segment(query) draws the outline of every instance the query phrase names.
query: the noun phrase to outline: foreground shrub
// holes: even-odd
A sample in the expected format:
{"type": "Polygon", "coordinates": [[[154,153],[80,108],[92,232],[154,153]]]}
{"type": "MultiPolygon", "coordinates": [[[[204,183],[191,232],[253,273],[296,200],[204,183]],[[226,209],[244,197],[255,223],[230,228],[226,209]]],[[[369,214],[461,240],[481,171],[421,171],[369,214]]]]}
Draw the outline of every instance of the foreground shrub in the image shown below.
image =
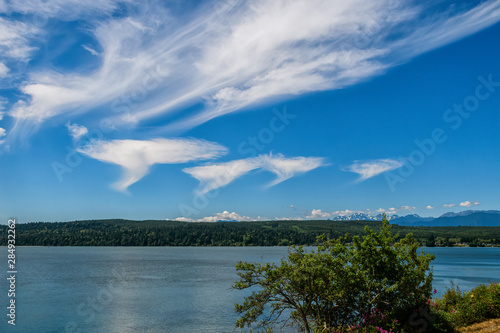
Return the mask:
{"type": "Polygon", "coordinates": [[[283,258],[279,265],[272,263],[267,264],[239,262],[236,267],[240,279],[234,283],[233,287],[240,290],[252,288],[253,292],[242,304],[235,304],[235,311],[241,315],[235,326],[242,328],[247,326],[267,329],[279,323],[294,326],[305,332],[406,332],[419,331],[417,316],[430,313],[429,302],[431,295],[432,273],[429,266],[434,256],[417,252],[418,243],[411,234],[398,241],[397,236],[393,236],[388,221],[384,217],[382,230],[377,234],[365,226],[367,235],[360,238],[354,236],[351,242],[348,236],[332,240],[318,239],[319,244],[316,251],[308,253],[301,247],[292,247],[287,258],[283,258]]]}
{"type": "Polygon", "coordinates": [[[451,288],[448,288],[442,297],[435,302],[434,311],[438,313],[444,313],[447,320],[455,327],[461,327],[485,321],[491,319],[500,318],[500,284],[493,283],[487,286],[483,284],[470,291],[463,292],[452,284],[451,288]]]}

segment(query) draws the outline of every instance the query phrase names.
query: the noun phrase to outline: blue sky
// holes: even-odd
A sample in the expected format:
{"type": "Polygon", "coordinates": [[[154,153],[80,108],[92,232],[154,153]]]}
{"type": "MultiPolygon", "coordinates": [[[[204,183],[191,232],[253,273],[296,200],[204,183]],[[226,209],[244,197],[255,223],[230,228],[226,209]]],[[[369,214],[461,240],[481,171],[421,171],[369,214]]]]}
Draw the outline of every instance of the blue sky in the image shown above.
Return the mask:
{"type": "Polygon", "coordinates": [[[357,212],[431,216],[468,209],[500,209],[500,3],[496,1],[278,1],[98,1],[0,2],[0,220],[15,216],[21,221],[61,221],[98,218],[173,219],[192,221],[330,218],[357,212]]]}

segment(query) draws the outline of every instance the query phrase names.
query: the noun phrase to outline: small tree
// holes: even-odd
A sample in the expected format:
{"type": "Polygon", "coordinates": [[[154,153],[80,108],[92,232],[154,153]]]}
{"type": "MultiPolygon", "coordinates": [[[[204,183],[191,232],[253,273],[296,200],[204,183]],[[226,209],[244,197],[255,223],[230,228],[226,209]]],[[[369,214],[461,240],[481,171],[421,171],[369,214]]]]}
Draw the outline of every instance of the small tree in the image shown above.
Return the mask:
{"type": "Polygon", "coordinates": [[[294,326],[304,332],[351,332],[377,326],[396,331],[403,330],[413,312],[426,307],[431,294],[432,271],[430,273],[430,263],[435,257],[428,254],[417,254],[418,243],[411,234],[398,241],[391,233],[391,226],[384,216],[382,228],[378,234],[365,227],[367,234],[361,238],[356,236],[351,240],[348,235],[332,240],[325,240],[323,236],[318,237],[318,246],[316,251],[307,252],[301,247],[292,246],[287,258],[283,258],[279,264],[271,263],[263,264],[240,262],[235,266],[240,279],[234,283],[233,288],[240,290],[250,288],[255,289],[242,304],[235,304],[235,311],[241,315],[235,325],[241,328],[255,324],[257,328],[270,328],[278,324],[294,326]]]}

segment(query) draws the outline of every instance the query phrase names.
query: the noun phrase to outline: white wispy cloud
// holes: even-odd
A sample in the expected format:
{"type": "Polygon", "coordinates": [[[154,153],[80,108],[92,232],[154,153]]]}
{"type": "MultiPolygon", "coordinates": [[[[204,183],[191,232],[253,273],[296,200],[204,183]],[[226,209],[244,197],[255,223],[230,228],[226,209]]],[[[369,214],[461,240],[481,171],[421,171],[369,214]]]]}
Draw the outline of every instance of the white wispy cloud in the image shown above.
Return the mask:
{"type": "MultiPolygon", "coordinates": [[[[3,119],[4,113],[2,110],[4,109],[4,104],[6,104],[6,99],[0,97],[0,121],[3,119]]],[[[4,128],[0,127],[0,145],[4,145],[2,144],[6,141],[1,138],[5,136],[6,136],[6,131],[4,128]]]]}
{"type": "Polygon", "coordinates": [[[320,209],[312,209],[311,213],[305,217],[308,219],[327,219],[331,217],[333,213],[329,212],[323,211],[320,209]]]}
{"type": "MultiPolygon", "coordinates": [[[[385,0],[363,1],[300,0],[294,1],[245,1],[217,8],[210,2],[178,19],[160,2],[126,3],[122,11],[127,16],[109,15],[118,7],[115,1],[98,1],[82,2],[73,0],[42,3],[35,1],[13,2],[20,13],[38,12],[63,20],[82,18],[88,21],[99,52],[101,66],[93,72],[84,74],[43,69],[29,75],[29,80],[19,88],[25,95],[9,113],[18,121],[41,123],[54,116],[88,111],[110,102],[124,112],[100,114],[106,116],[112,115],[117,126],[126,122],[136,123],[156,117],[165,118],[185,106],[203,103],[199,111],[187,114],[166,126],[165,131],[192,127],[219,116],[256,104],[287,96],[342,88],[373,77],[420,54],[474,33],[499,21],[500,2],[493,0],[485,1],[473,8],[431,12],[421,19],[426,5],[385,0]],[[119,98],[138,90],[147,95],[126,105],[119,98]]],[[[28,58],[33,46],[23,29],[39,29],[22,23],[6,22],[0,17],[0,31],[13,31],[11,38],[0,37],[0,46],[13,56],[28,58]]],[[[377,172],[368,170],[361,172],[362,180],[377,172]]],[[[20,125],[16,129],[26,128],[20,125]]]]}
{"type": "MultiPolygon", "coordinates": [[[[178,217],[172,220],[184,222],[215,222],[222,221],[220,222],[229,221],[263,221],[276,220],[280,221],[281,220],[285,221],[292,220],[304,220],[304,218],[300,216],[288,217],[280,217],[268,218],[259,216],[255,217],[241,215],[235,212],[224,211],[221,213],[217,213],[214,215],[200,218],[196,218],[178,217]]],[[[165,220],[171,220],[170,218],[165,220]]]]}
{"type": "MultiPolygon", "coordinates": [[[[374,211],[379,214],[383,214],[390,215],[395,214],[397,213],[397,209],[395,208],[383,209],[385,208],[380,208],[374,211]]],[[[367,211],[369,211],[368,209],[367,211]]]]}
{"type": "Polygon", "coordinates": [[[0,96],[0,121],[2,120],[5,113],[3,110],[5,109],[5,105],[7,104],[8,100],[5,98],[0,96]]]}
{"type": "Polygon", "coordinates": [[[249,159],[244,159],[227,162],[188,168],[183,169],[183,171],[200,181],[199,189],[201,193],[205,193],[226,185],[238,178],[251,171],[260,167],[260,159],[254,158],[247,158],[249,159]]]}
{"type": "Polygon", "coordinates": [[[410,210],[408,211],[416,210],[416,207],[412,206],[410,206],[404,205],[406,206],[401,206],[397,209],[400,210],[410,210]]]}
{"type": "Polygon", "coordinates": [[[83,48],[91,53],[92,55],[97,56],[100,54],[95,50],[89,46],[85,45],[82,45],[83,48]]]}
{"type": "Polygon", "coordinates": [[[276,174],[277,178],[268,185],[270,187],[278,184],[298,174],[304,173],[324,165],[326,165],[323,158],[313,157],[297,157],[287,158],[280,154],[260,155],[256,157],[249,158],[188,168],[182,170],[200,181],[199,192],[204,193],[226,185],[238,178],[255,169],[263,169],[276,174]]]}
{"type": "Polygon", "coordinates": [[[293,216],[291,217],[275,217],[274,220],[281,221],[291,221],[289,220],[298,221],[304,220],[304,218],[300,216],[293,216]]]}
{"type": "Polygon", "coordinates": [[[306,215],[306,219],[327,219],[337,217],[349,216],[357,213],[361,213],[369,215],[369,210],[361,211],[349,210],[349,209],[334,211],[326,211],[319,209],[312,209],[310,214],[306,215]]]}
{"type": "Polygon", "coordinates": [[[425,207],[427,208],[425,209],[433,210],[431,209],[435,209],[433,206],[429,205],[425,207]]]}
{"type": "Polygon", "coordinates": [[[6,67],[4,63],[0,62],[0,79],[7,76],[8,72],[9,72],[9,68],[7,66],[6,67]]]}
{"type": "Polygon", "coordinates": [[[166,139],[161,138],[150,140],[124,140],[102,141],[93,142],[87,145],[77,149],[77,151],[97,160],[108,163],[117,164],[123,168],[123,175],[121,179],[112,186],[119,191],[126,191],[128,187],[138,181],[148,173],[150,167],[155,164],[171,164],[184,163],[197,160],[206,160],[219,157],[227,153],[227,149],[219,144],[196,139],[166,139]]]}
{"type": "Polygon", "coordinates": [[[177,221],[188,222],[207,222],[230,221],[259,221],[264,219],[260,216],[256,217],[252,217],[241,215],[234,212],[224,211],[221,213],[217,213],[214,215],[196,219],[192,218],[180,217],[173,219],[177,221]]]}
{"type": "Polygon", "coordinates": [[[472,201],[474,202],[468,201],[464,201],[459,204],[459,206],[464,207],[470,207],[478,205],[480,205],[480,202],[478,201],[472,201]]]}
{"type": "Polygon", "coordinates": [[[72,124],[68,122],[66,125],[67,128],[71,137],[72,137],[74,141],[77,141],[82,137],[88,133],[88,129],[84,126],[83,126],[76,124],[72,124]]]}
{"type": "Polygon", "coordinates": [[[405,38],[396,42],[394,46],[398,49],[398,53],[404,54],[409,57],[420,54],[447,44],[466,36],[471,35],[481,30],[498,22],[500,17],[500,5],[498,1],[485,1],[464,12],[458,13],[452,12],[452,9],[457,7],[450,7],[438,16],[429,18],[424,25],[419,26],[405,38]]]}
{"type": "Polygon", "coordinates": [[[275,155],[264,155],[260,157],[260,163],[262,168],[275,174],[278,177],[268,185],[270,187],[278,184],[296,175],[310,171],[319,167],[327,165],[324,158],[316,157],[297,157],[287,158],[280,154],[275,155]]]}
{"type": "Polygon", "coordinates": [[[22,22],[0,17],[0,60],[10,60],[14,59],[18,61],[27,61],[30,57],[31,53],[37,48],[32,45],[32,38],[36,36],[40,33],[40,29],[38,27],[22,22]]]}
{"type": "Polygon", "coordinates": [[[3,138],[6,134],[6,133],[5,129],[0,127],[0,145],[3,145],[5,141],[5,140],[2,139],[2,136],[3,138]]]}
{"type": "Polygon", "coordinates": [[[478,201],[466,201],[456,204],[455,203],[443,204],[442,207],[446,208],[457,207],[455,206],[464,207],[470,207],[478,205],[480,205],[480,202],[478,201]]]}
{"type": "Polygon", "coordinates": [[[360,182],[375,176],[384,172],[390,171],[398,168],[404,165],[400,161],[389,159],[376,159],[378,160],[360,161],[354,161],[354,163],[342,169],[344,171],[356,173],[360,175],[356,182],[360,182]]]}
{"type": "Polygon", "coordinates": [[[0,12],[7,13],[15,12],[25,14],[37,14],[37,18],[32,18],[33,22],[42,25],[44,19],[55,17],[64,20],[71,20],[84,17],[92,17],[100,16],[112,13],[120,2],[124,3],[128,1],[100,0],[90,0],[88,1],[72,0],[28,1],[10,1],[4,4],[3,8],[0,5],[0,12]]]}

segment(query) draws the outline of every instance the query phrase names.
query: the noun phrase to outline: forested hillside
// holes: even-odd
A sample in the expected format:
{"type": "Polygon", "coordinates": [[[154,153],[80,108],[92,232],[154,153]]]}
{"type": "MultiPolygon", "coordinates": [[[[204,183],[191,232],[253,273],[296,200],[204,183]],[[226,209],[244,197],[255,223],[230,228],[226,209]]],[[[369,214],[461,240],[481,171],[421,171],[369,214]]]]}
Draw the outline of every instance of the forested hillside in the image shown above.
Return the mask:
{"type": "MultiPolygon", "coordinates": [[[[377,232],[382,224],[378,221],[287,221],[241,222],[192,223],[172,221],[97,220],[93,221],[19,223],[16,227],[16,243],[19,247],[23,245],[40,246],[269,246],[310,245],[314,244],[318,235],[324,234],[329,238],[336,238],[347,233],[351,235],[363,235],[365,224],[377,232]]],[[[500,245],[500,227],[413,227],[393,225],[393,231],[403,237],[408,233],[413,233],[422,246],[454,246],[458,245],[479,246],[500,245]]],[[[6,226],[0,226],[1,238],[0,245],[7,245],[6,226]]]]}

